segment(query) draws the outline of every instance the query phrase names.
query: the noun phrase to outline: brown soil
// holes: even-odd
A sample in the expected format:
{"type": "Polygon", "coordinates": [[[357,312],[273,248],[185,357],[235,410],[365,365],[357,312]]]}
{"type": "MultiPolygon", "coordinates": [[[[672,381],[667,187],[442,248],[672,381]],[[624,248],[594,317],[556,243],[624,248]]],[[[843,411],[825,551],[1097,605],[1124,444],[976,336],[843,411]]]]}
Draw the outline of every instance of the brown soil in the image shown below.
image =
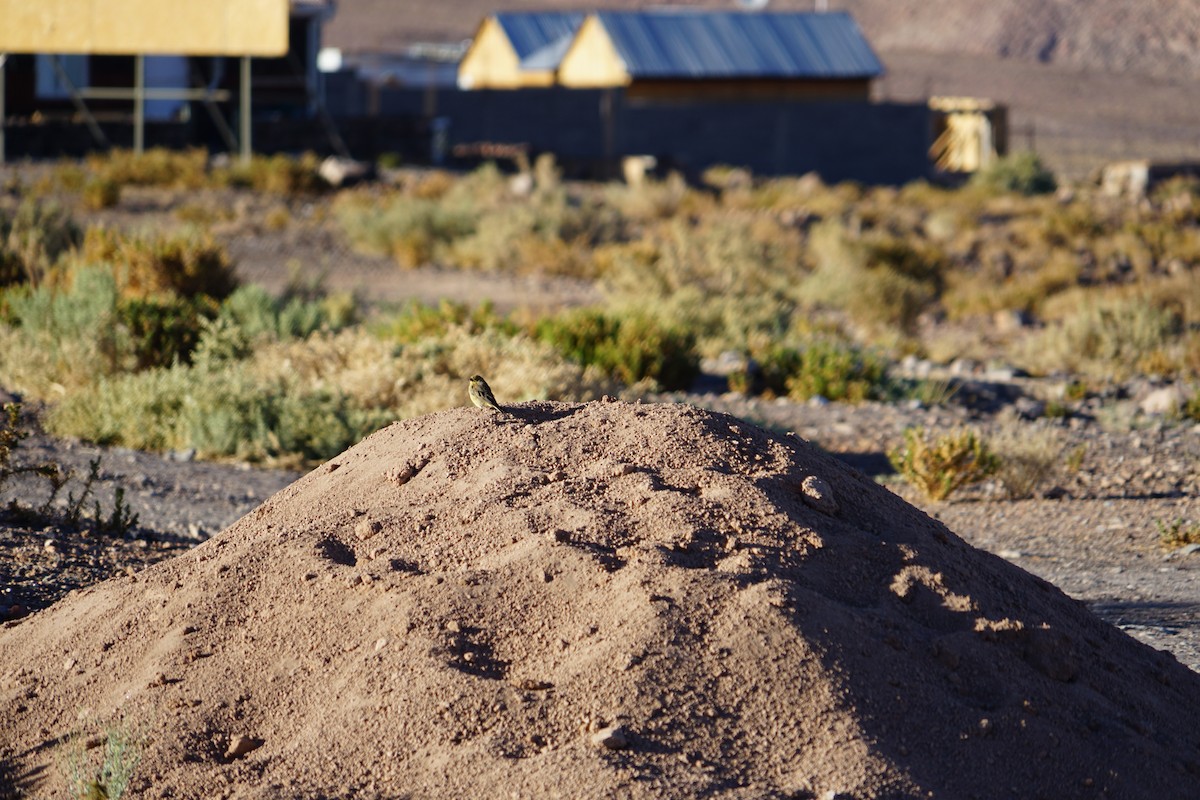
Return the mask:
{"type": "Polygon", "coordinates": [[[1048,583],[961,540],[943,525],[797,436],[771,434],[735,418],[686,405],[524,403],[506,417],[466,407],[394,424],[304,477],[215,538],[176,558],[84,590],[0,632],[0,755],[6,779],[36,797],[62,793],[55,760],[74,731],[121,717],[148,736],[132,790],[160,796],[326,797],[571,796],[880,797],[1186,797],[1200,779],[1200,741],[1191,712],[1200,697],[1200,676],[1103,622],[1048,583]],[[229,754],[239,735],[254,749],[229,754]]]}

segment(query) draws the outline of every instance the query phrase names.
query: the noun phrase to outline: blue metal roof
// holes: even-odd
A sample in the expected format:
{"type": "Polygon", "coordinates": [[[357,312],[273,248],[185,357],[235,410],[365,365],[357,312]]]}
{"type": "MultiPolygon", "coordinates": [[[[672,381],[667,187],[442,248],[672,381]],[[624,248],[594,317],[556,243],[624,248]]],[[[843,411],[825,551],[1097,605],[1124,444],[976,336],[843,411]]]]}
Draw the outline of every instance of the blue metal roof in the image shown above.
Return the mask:
{"type": "Polygon", "coordinates": [[[631,76],[638,78],[698,78],[753,77],[783,78],[806,77],[837,78],[876,77],[884,71],[882,65],[849,13],[722,12],[683,10],[650,10],[631,12],[597,12],[597,16],[605,28],[631,76]]]}
{"type": "Polygon", "coordinates": [[[524,69],[552,69],[557,66],[575,34],[586,16],[581,12],[501,12],[494,15],[514,48],[524,69]],[[559,51],[553,63],[547,63],[555,51],[559,51]],[[532,67],[527,61],[532,56],[537,56],[532,67]]]}

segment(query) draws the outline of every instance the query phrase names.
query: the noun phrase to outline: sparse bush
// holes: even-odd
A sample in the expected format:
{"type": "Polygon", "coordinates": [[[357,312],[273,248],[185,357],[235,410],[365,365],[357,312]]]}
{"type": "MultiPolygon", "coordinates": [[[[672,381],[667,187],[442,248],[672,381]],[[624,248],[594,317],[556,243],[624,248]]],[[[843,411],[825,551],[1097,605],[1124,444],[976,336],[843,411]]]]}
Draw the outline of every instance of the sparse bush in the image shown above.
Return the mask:
{"type": "Polygon", "coordinates": [[[0,209],[0,287],[20,283],[40,284],[62,255],[79,244],[82,236],[80,228],[66,211],[53,202],[43,202],[25,198],[13,213],[0,209]]]}
{"type": "Polygon", "coordinates": [[[882,398],[886,383],[886,364],[883,359],[871,352],[839,342],[821,339],[816,339],[800,347],[774,346],[753,356],[759,362],[765,390],[775,396],[786,396],[799,402],[819,396],[832,401],[861,402],[865,400],[882,398]]]}
{"type": "Polygon", "coordinates": [[[1064,435],[1060,429],[1042,425],[1021,424],[1011,419],[993,436],[989,439],[989,443],[998,460],[997,478],[1010,499],[1022,499],[1032,497],[1040,485],[1053,475],[1061,461],[1064,448],[1064,435]]]}
{"type": "Polygon", "coordinates": [[[517,326],[498,315],[489,301],[473,307],[443,299],[437,306],[416,302],[409,302],[398,312],[373,325],[372,330],[381,338],[407,344],[417,342],[423,339],[441,336],[453,329],[460,329],[472,333],[477,333],[487,329],[499,329],[511,335],[517,333],[517,326]]]}
{"type": "Polygon", "coordinates": [[[339,294],[314,299],[286,294],[276,298],[260,286],[248,285],[233,292],[220,307],[219,316],[237,329],[249,344],[264,338],[269,339],[305,338],[319,330],[336,330],[351,324],[356,320],[353,298],[349,298],[351,308],[344,308],[347,298],[339,294]]]}
{"type": "Polygon", "coordinates": [[[141,737],[132,733],[123,725],[118,724],[108,727],[103,737],[104,747],[98,758],[90,755],[84,733],[77,733],[68,739],[63,760],[63,766],[71,797],[75,800],[118,800],[125,795],[133,775],[140,763],[143,746],[141,737]]]}
{"type": "Polygon", "coordinates": [[[364,195],[350,197],[339,202],[335,209],[337,217],[351,243],[366,253],[391,256],[403,268],[414,268],[429,263],[442,246],[456,239],[470,234],[474,229],[474,220],[468,215],[445,208],[439,201],[400,195],[380,199],[364,195]]]}
{"type": "Polygon", "coordinates": [[[796,231],[781,227],[775,220],[761,217],[750,219],[723,216],[698,226],[679,219],[652,227],[641,240],[609,246],[597,254],[604,287],[615,309],[636,309],[674,327],[695,332],[699,352],[713,356],[725,349],[750,350],[765,338],[780,336],[791,328],[796,308],[795,287],[802,275],[800,239],[796,231]]]}
{"type": "Polygon", "coordinates": [[[942,501],[963,486],[980,482],[996,472],[999,466],[998,460],[984,440],[971,430],[964,428],[939,436],[930,437],[922,427],[904,429],[904,445],[889,452],[889,460],[902,477],[932,501],[942,501]]]}
{"type": "Polygon", "coordinates": [[[628,386],[648,379],[664,390],[686,390],[700,371],[694,337],[684,331],[664,326],[647,316],[639,314],[609,315],[599,311],[583,309],[569,312],[540,321],[535,328],[537,338],[551,345],[566,357],[583,366],[595,366],[628,386]]]}
{"type": "Polygon", "coordinates": [[[113,179],[100,176],[94,176],[87,181],[83,188],[82,195],[83,205],[90,210],[100,210],[114,207],[119,203],[121,191],[121,185],[113,179]]]}
{"type": "Polygon", "coordinates": [[[188,362],[199,339],[203,320],[216,316],[217,304],[208,297],[184,298],[170,296],[164,299],[146,299],[136,298],[119,302],[117,309],[117,322],[128,334],[134,362],[129,368],[139,370],[160,366],[167,366],[176,361],[188,362]]]}
{"type": "Polygon", "coordinates": [[[801,285],[801,296],[809,302],[845,311],[861,325],[869,329],[890,328],[911,334],[919,315],[939,298],[942,288],[942,274],[945,268],[944,256],[931,244],[912,244],[888,235],[874,235],[855,241],[840,224],[831,222],[818,225],[809,236],[809,249],[817,268],[801,285]]]}
{"type": "Polygon", "coordinates": [[[197,233],[138,235],[99,227],[88,228],[81,250],[70,257],[72,265],[108,265],[117,281],[122,296],[141,298],[173,293],[186,298],[201,296],[223,299],[237,287],[237,281],[232,264],[224,248],[208,235],[197,233]]]}
{"type": "Polygon", "coordinates": [[[1200,544],[1200,524],[1188,522],[1182,518],[1177,518],[1169,522],[1165,522],[1160,519],[1155,519],[1155,525],[1158,531],[1160,545],[1165,549],[1175,549],[1193,544],[1200,544]]]}
{"type": "Polygon", "coordinates": [[[150,148],[139,154],[131,150],[117,149],[89,156],[86,161],[88,174],[117,185],[152,186],[195,189],[205,185],[208,181],[208,155],[205,149],[175,150],[163,148],[150,148]]]}
{"type": "Polygon", "coordinates": [[[1027,348],[1026,362],[1033,368],[1045,371],[1057,369],[1094,375],[1098,377],[1125,377],[1137,371],[1143,364],[1165,348],[1178,336],[1180,325],[1177,317],[1140,299],[1118,300],[1088,304],[1032,339],[1027,348]]]}
{"type": "Polygon", "coordinates": [[[999,159],[973,176],[971,185],[990,192],[1013,192],[1025,195],[1045,194],[1054,191],[1057,187],[1057,183],[1052,172],[1045,168],[1036,153],[1026,151],[999,159]]]}
{"type": "Polygon", "coordinates": [[[280,154],[268,156],[254,155],[247,164],[238,160],[213,177],[215,182],[241,188],[249,188],[259,192],[284,196],[311,194],[327,189],[328,185],[319,173],[320,159],[313,153],[307,152],[299,156],[280,154]]]}

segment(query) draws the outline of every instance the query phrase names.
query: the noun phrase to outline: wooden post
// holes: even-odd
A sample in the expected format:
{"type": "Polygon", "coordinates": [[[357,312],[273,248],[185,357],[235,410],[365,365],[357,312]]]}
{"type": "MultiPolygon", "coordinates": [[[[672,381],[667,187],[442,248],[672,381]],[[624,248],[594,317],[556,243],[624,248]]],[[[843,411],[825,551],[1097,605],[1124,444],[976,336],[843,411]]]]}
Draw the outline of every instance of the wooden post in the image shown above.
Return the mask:
{"type": "Polygon", "coordinates": [[[0,164],[5,163],[6,157],[6,120],[5,89],[6,75],[5,66],[8,54],[0,53],[0,164]]]}
{"type": "Polygon", "coordinates": [[[242,56],[241,61],[241,74],[239,98],[240,102],[240,118],[239,122],[240,156],[242,162],[248,164],[251,159],[252,150],[251,133],[251,56],[242,56]]]}
{"type": "Polygon", "coordinates": [[[145,58],[143,54],[136,54],[135,59],[134,115],[134,152],[139,155],[144,152],[145,104],[145,58]]]}

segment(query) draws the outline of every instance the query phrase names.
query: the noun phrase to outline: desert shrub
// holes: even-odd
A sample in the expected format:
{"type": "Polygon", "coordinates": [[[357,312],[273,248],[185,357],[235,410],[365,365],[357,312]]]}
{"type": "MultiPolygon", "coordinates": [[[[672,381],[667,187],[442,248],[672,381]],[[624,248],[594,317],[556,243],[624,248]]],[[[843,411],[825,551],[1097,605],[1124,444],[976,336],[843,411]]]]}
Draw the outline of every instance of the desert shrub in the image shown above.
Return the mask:
{"type": "Polygon", "coordinates": [[[611,245],[599,252],[603,286],[614,308],[637,310],[674,327],[694,332],[699,352],[713,356],[725,349],[748,350],[764,337],[778,336],[791,328],[796,307],[795,286],[804,270],[800,262],[801,247],[798,233],[769,218],[729,214],[698,222],[676,220],[651,227],[639,241],[611,245]]]}
{"type": "Polygon", "coordinates": [[[779,347],[767,352],[760,360],[766,385],[774,393],[802,401],[818,396],[833,401],[861,402],[865,400],[882,398],[886,389],[886,362],[873,352],[831,340],[817,339],[797,348],[779,347]]]}
{"type": "Polygon", "coordinates": [[[141,759],[144,746],[143,737],[135,734],[121,723],[108,727],[101,739],[104,748],[96,748],[94,756],[84,733],[77,733],[68,740],[62,764],[68,786],[69,796],[75,800],[118,800],[124,796],[141,759]]]}
{"type": "Polygon", "coordinates": [[[597,310],[581,309],[541,320],[535,327],[535,336],[581,366],[596,366],[605,373],[628,386],[648,379],[667,391],[688,389],[699,371],[699,360],[695,350],[695,337],[683,330],[663,325],[643,314],[611,315],[597,310]]]}
{"type": "Polygon", "coordinates": [[[117,181],[101,176],[94,176],[87,181],[82,190],[82,198],[85,208],[92,210],[100,210],[114,207],[120,202],[121,186],[117,181]]]}
{"type": "Polygon", "coordinates": [[[1060,370],[1120,378],[1138,371],[1146,360],[1154,358],[1179,335],[1179,319],[1169,311],[1154,307],[1142,299],[1134,298],[1089,303],[1032,339],[1026,348],[1025,359],[1031,368],[1043,371],[1060,370]]]}
{"type": "Polygon", "coordinates": [[[116,324],[119,296],[113,275],[102,267],[77,270],[70,288],[58,289],[47,285],[10,291],[6,296],[9,325],[0,326],[0,384],[42,399],[91,381],[95,376],[119,369],[129,349],[123,330],[116,324]]]}
{"type": "Polygon", "coordinates": [[[64,209],[52,202],[43,203],[26,197],[13,213],[0,209],[0,287],[25,282],[39,284],[62,255],[78,245],[82,236],[81,229],[64,209]]]}
{"type": "Polygon", "coordinates": [[[359,193],[342,198],[335,207],[335,214],[343,230],[353,246],[365,253],[390,256],[403,268],[413,268],[429,263],[444,244],[468,235],[474,230],[475,220],[467,214],[446,208],[441,201],[397,194],[381,198],[359,193]]]}
{"type": "Polygon", "coordinates": [[[933,245],[903,240],[884,234],[874,234],[855,241],[839,223],[827,222],[816,226],[809,237],[809,249],[817,269],[801,285],[801,294],[808,302],[843,310],[864,327],[879,329],[881,325],[909,333],[914,329],[918,316],[939,298],[942,288],[942,275],[945,268],[944,257],[933,245]]]}
{"type": "Polygon", "coordinates": [[[161,148],[150,148],[139,154],[132,150],[114,149],[107,152],[90,155],[86,160],[87,174],[118,185],[153,186],[181,188],[199,188],[208,182],[208,155],[205,149],[176,150],[161,148]]]}
{"type": "Polygon", "coordinates": [[[511,335],[517,333],[517,326],[496,313],[492,304],[486,301],[475,307],[442,299],[436,306],[419,302],[407,302],[399,311],[373,323],[371,329],[380,338],[406,343],[443,335],[451,329],[460,329],[473,333],[492,328],[499,329],[511,335]]]}
{"type": "Polygon", "coordinates": [[[207,297],[190,298],[168,296],[164,298],[136,298],[118,301],[116,320],[127,334],[133,361],[129,368],[139,370],[168,365],[176,361],[188,362],[198,342],[202,328],[202,321],[216,315],[217,304],[207,297]]]}
{"type": "Polygon", "coordinates": [[[234,326],[249,343],[261,339],[304,338],[319,330],[336,330],[351,325],[356,319],[355,309],[341,309],[340,304],[346,300],[345,295],[332,295],[313,298],[285,293],[276,297],[257,285],[249,285],[237,289],[221,305],[218,317],[234,326]]]}
{"type": "Polygon", "coordinates": [[[81,248],[70,257],[71,266],[105,264],[112,270],[122,295],[128,297],[144,297],[172,293],[185,297],[207,296],[219,299],[226,297],[237,287],[237,281],[233,266],[224,248],[209,235],[195,232],[142,234],[131,234],[108,228],[93,227],[88,229],[81,248]]]}
{"type": "Polygon", "coordinates": [[[188,361],[199,340],[204,321],[216,314],[216,303],[207,297],[187,298],[171,295],[148,298],[122,298],[111,272],[101,267],[76,269],[70,285],[61,287],[43,286],[9,294],[9,326],[0,329],[0,381],[42,398],[86,384],[103,375],[167,365],[177,361],[188,361]]]}
{"type": "Polygon", "coordinates": [[[1154,522],[1159,535],[1160,545],[1165,549],[1175,549],[1189,545],[1200,543],[1200,524],[1188,521],[1180,517],[1168,522],[1156,518],[1154,522]]]}
{"type": "Polygon", "coordinates": [[[257,192],[286,196],[313,194],[328,188],[328,183],[319,175],[320,159],[313,153],[307,152],[297,156],[278,154],[269,156],[255,155],[247,162],[235,161],[214,176],[214,182],[235,187],[252,189],[257,192]]]}
{"type": "Polygon", "coordinates": [[[262,340],[251,346],[237,326],[220,318],[205,326],[190,365],[180,363],[164,368],[103,376],[71,392],[50,410],[45,424],[53,433],[148,450],[196,449],[202,457],[295,464],[328,458],[391,420],[465,404],[467,377],[478,371],[488,375],[494,389],[505,403],[537,398],[590,399],[611,388],[600,377],[566,361],[546,345],[494,330],[472,333],[457,328],[405,345],[380,340],[359,328],[314,334],[305,339],[262,340]]]}
{"type": "Polygon", "coordinates": [[[922,427],[905,428],[903,445],[889,452],[889,459],[899,474],[932,501],[942,501],[963,486],[983,481],[998,469],[1000,463],[985,441],[970,429],[962,428],[940,436],[929,436],[922,427]]]}
{"type": "Polygon", "coordinates": [[[973,176],[971,182],[973,186],[989,192],[1011,192],[1027,195],[1045,194],[1054,191],[1057,187],[1057,183],[1052,172],[1045,168],[1038,156],[1034,152],[1026,151],[999,159],[973,176]]]}
{"type": "Polygon", "coordinates": [[[663,181],[648,178],[638,185],[628,185],[620,183],[612,183],[605,187],[604,194],[606,204],[615,209],[625,218],[643,221],[663,220],[677,217],[683,209],[703,204],[700,194],[689,188],[683,177],[673,171],[663,181]]]}
{"type": "Polygon", "coordinates": [[[1022,424],[1015,420],[1009,420],[989,439],[989,443],[998,460],[996,477],[1010,499],[1022,499],[1032,497],[1040,485],[1053,475],[1062,460],[1065,445],[1063,431],[1058,428],[1042,425],[1022,424]]]}
{"type": "Polygon", "coordinates": [[[171,367],[102,377],[92,385],[68,396],[48,412],[47,425],[52,432],[104,443],[149,450],[196,449],[202,457],[291,463],[327,458],[339,452],[382,423],[383,415],[357,408],[334,390],[302,387],[293,382],[257,380],[250,362],[224,362],[216,371],[179,364],[171,367]]]}

